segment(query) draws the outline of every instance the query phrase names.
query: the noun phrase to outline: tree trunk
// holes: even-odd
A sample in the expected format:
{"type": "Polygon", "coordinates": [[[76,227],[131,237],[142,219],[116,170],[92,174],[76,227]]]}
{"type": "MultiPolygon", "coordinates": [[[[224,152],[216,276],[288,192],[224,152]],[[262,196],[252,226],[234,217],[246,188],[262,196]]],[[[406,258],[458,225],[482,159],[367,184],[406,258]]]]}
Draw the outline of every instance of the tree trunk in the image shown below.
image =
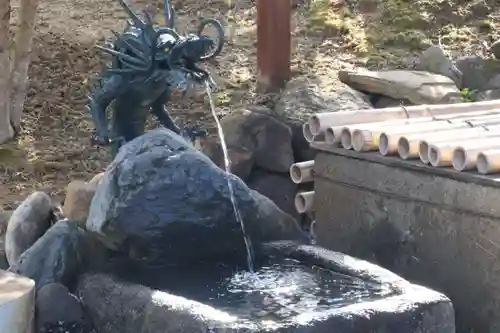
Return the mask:
{"type": "Polygon", "coordinates": [[[14,131],[11,125],[10,110],[10,89],[9,85],[10,79],[10,41],[9,37],[10,17],[11,8],[10,7],[10,0],[0,0],[0,144],[4,143],[14,137],[14,131]]]}
{"type": "Polygon", "coordinates": [[[30,61],[30,56],[35,30],[36,17],[38,4],[39,0],[21,0],[18,28],[15,38],[15,43],[12,62],[11,73],[11,95],[10,114],[12,126],[16,132],[19,132],[21,124],[21,119],[24,103],[26,97],[28,85],[28,72],[30,61]]]}

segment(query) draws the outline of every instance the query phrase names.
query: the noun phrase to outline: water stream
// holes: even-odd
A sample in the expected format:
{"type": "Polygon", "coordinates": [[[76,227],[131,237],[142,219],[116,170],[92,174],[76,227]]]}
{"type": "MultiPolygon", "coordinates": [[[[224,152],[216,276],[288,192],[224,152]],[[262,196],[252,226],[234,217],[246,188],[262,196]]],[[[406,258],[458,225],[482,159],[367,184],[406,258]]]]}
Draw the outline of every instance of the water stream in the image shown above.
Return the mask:
{"type": "MultiPolygon", "coordinates": [[[[234,194],[234,190],[233,186],[229,177],[227,177],[227,180],[231,201],[236,219],[240,224],[246,249],[247,257],[247,262],[248,268],[250,272],[254,272],[254,256],[251,241],[246,232],[244,223],[234,194]]],[[[213,98],[210,86],[208,82],[209,81],[205,81],[205,88],[207,95],[209,98],[211,112],[216,123],[221,144],[223,152],[225,168],[226,173],[230,175],[230,162],[226,143],[223,131],[219,120],[217,116],[213,98]]]]}

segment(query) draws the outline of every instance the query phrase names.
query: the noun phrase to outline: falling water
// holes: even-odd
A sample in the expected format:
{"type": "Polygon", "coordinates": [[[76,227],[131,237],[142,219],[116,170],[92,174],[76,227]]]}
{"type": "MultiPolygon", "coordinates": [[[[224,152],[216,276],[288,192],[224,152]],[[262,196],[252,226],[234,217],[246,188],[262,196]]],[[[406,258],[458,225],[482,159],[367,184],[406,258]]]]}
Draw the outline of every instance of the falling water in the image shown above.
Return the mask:
{"type": "MultiPolygon", "coordinates": [[[[234,193],[234,189],[230,177],[227,177],[227,181],[229,190],[230,197],[234,212],[235,216],[241,227],[247,255],[247,264],[250,272],[254,272],[253,256],[253,251],[251,241],[246,232],[244,222],[241,216],[234,193]]],[[[223,131],[221,125],[217,116],[210,86],[208,82],[205,82],[205,86],[206,92],[209,98],[210,106],[211,111],[214,118],[217,126],[223,152],[224,158],[225,170],[228,175],[230,172],[230,162],[226,143],[223,131]]]]}

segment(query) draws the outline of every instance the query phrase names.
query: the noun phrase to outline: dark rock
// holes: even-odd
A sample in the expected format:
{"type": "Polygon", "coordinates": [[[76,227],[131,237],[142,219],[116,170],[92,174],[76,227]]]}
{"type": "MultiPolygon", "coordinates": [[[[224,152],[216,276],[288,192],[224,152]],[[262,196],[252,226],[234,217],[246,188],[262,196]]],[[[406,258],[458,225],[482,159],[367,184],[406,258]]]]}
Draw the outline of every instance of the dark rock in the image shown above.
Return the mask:
{"type": "Polygon", "coordinates": [[[91,330],[84,326],[78,323],[58,322],[56,323],[51,323],[46,325],[41,328],[40,329],[37,333],[95,333],[97,332],[91,330]]]}
{"type": "Polygon", "coordinates": [[[233,187],[236,201],[248,234],[254,243],[279,239],[295,239],[308,242],[308,237],[301,230],[294,219],[279,209],[271,200],[248,188],[241,179],[220,169],[206,156],[173,132],[161,128],[149,132],[125,145],[108,168],[94,197],[87,222],[87,230],[97,233],[108,247],[128,253],[130,258],[148,264],[189,265],[198,260],[227,259],[228,253],[232,253],[235,257],[245,259],[245,249],[240,225],[236,220],[231,202],[227,181],[228,177],[233,187]]]}
{"type": "Polygon", "coordinates": [[[308,120],[310,116],[318,112],[328,112],[349,111],[361,109],[368,109],[372,108],[367,96],[351,88],[347,85],[341,82],[331,82],[336,79],[328,78],[324,78],[324,82],[320,82],[321,77],[317,80],[311,80],[304,77],[298,77],[288,82],[281,97],[277,103],[274,112],[279,119],[290,127],[293,135],[292,140],[292,146],[295,156],[295,161],[304,161],[314,159],[315,153],[303,136],[302,127],[304,123],[308,120]]]}
{"type": "Polygon", "coordinates": [[[97,236],[94,233],[86,232],[85,233],[80,246],[80,253],[82,254],[81,261],[82,269],[79,271],[103,271],[114,270],[114,266],[116,263],[112,260],[115,253],[107,248],[97,236]]]}
{"type": "Polygon", "coordinates": [[[0,256],[0,270],[7,270],[9,268],[9,264],[6,257],[4,256],[0,256]]]}
{"type": "MultiPolygon", "coordinates": [[[[79,279],[77,290],[88,313],[99,333],[123,333],[178,332],[201,333],[211,332],[226,333],[270,333],[274,332],[315,333],[337,332],[348,333],[370,332],[375,333],[455,333],[453,306],[448,298],[443,295],[423,287],[415,285],[380,267],[358,259],[339,253],[312,246],[300,246],[284,243],[266,245],[261,253],[270,257],[291,259],[305,267],[320,267],[326,275],[329,270],[333,282],[329,285],[319,285],[323,295],[339,295],[335,282],[342,286],[340,293],[341,301],[337,298],[338,303],[327,305],[329,296],[320,299],[315,309],[310,302],[307,310],[289,314],[285,320],[276,315],[271,321],[273,325],[264,326],[258,317],[272,315],[272,305],[261,304],[271,312],[264,310],[254,313],[251,320],[236,313],[242,313],[227,307],[227,303],[214,303],[202,297],[195,299],[187,298],[192,286],[188,284],[184,287],[187,293],[177,290],[175,295],[170,292],[157,290],[138,284],[129,283],[111,276],[100,274],[85,274],[79,279]],[[372,290],[376,293],[359,297],[351,296],[361,290],[372,290]],[[343,285],[337,274],[357,285],[343,285]]],[[[301,282],[295,281],[294,286],[301,294],[295,294],[294,303],[304,297],[310,297],[303,292],[316,283],[315,276],[301,282]]],[[[272,296],[264,299],[272,301],[272,296]]],[[[207,281],[211,286],[214,281],[207,281]]]]}
{"type": "Polygon", "coordinates": [[[487,18],[491,13],[494,7],[493,8],[491,7],[495,5],[495,2],[491,3],[487,1],[472,1],[472,2],[468,4],[469,8],[468,12],[467,19],[471,19],[478,20],[487,18]]]}
{"type": "Polygon", "coordinates": [[[496,59],[500,59],[500,40],[497,40],[490,46],[489,51],[493,54],[496,59]]]}
{"type": "Polygon", "coordinates": [[[17,261],[20,255],[38,240],[50,226],[52,215],[53,217],[51,200],[48,195],[42,192],[35,192],[26,198],[14,211],[8,223],[5,240],[5,250],[8,261],[11,265],[17,261]]]}
{"type": "Polygon", "coordinates": [[[488,90],[480,92],[474,95],[474,101],[484,101],[500,99],[500,89],[490,89],[492,90],[488,90]]]}
{"type": "MultiPolygon", "coordinates": [[[[245,110],[228,115],[221,120],[231,167],[231,173],[246,181],[252,169],[256,165],[272,171],[284,172],[293,161],[293,152],[291,146],[291,136],[290,129],[278,120],[269,108],[259,105],[249,105],[245,110]]],[[[225,169],[224,155],[219,138],[209,138],[204,141],[201,150],[220,168],[225,169]]]]}
{"type": "Polygon", "coordinates": [[[253,153],[254,159],[254,164],[259,167],[274,172],[288,172],[290,165],[294,163],[294,158],[292,148],[292,134],[290,128],[272,116],[269,109],[267,113],[263,108],[259,112],[255,112],[248,110],[231,114],[221,119],[221,125],[223,130],[227,145],[234,147],[242,147],[253,153]]]}
{"type": "Polygon", "coordinates": [[[398,106],[402,105],[404,106],[408,106],[415,105],[409,101],[405,99],[403,100],[399,100],[395,99],[385,96],[379,96],[374,103],[373,102],[375,108],[386,108],[398,106]]]}
{"type": "Polygon", "coordinates": [[[84,235],[84,231],[78,227],[76,223],[67,220],[63,220],[56,223],[39,239],[27,250],[21,255],[16,263],[8,269],[14,273],[28,277],[34,280],[38,289],[44,285],[50,283],[60,283],[66,286],[71,284],[82,268],[82,254],[84,235]]]}
{"type": "Polygon", "coordinates": [[[84,315],[82,306],[76,296],[72,295],[64,285],[57,283],[49,283],[40,288],[36,295],[36,302],[35,306],[36,312],[36,322],[37,332],[59,332],[55,328],[58,326],[63,326],[70,332],[75,332],[75,329],[82,329],[82,333],[89,326],[84,315]]]}
{"type": "Polygon", "coordinates": [[[436,45],[432,45],[426,50],[422,53],[416,66],[416,70],[426,71],[431,73],[438,74],[445,76],[453,80],[458,88],[461,89],[462,87],[462,77],[463,75],[453,63],[447,56],[442,48],[436,45]]]}
{"type": "Polygon", "coordinates": [[[314,219],[310,224],[308,228],[308,231],[312,240],[312,241],[315,245],[317,241],[317,235],[315,227],[316,226],[316,222],[314,219]]]}
{"type": "Polygon", "coordinates": [[[288,174],[283,174],[271,173],[261,169],[254,169],[251,174],[247,184],[249,187],[270,199],[282,210],[296,219],[299,220],[301,215],[297,213],[294,204],[294,199],[297,192],[297,185],[290,178],[288,174]]]}
{"type": "MultiPolygon", "coordinates": [[[[231,173],[246,181],[254,165],[254,153],[248,149],[242,146],[237,146],[230,144],[232,145],[227,145],[228,155],[230,162],[230,167],[231,173]]],[[[211,138],[205,139],[202,149],[203,153],[207,155],[219,168],[225,170],[226,168],[223,150],[219,139],[211,138]]]]}
{"type": "Polygon", "coordinates": [[[493,89],[500,89],[500,60],[492,59],[486,59],[479,56],[473,56],[471,57],[464,57],[457,60],[455,64],[458,69],[462,72],[463,76],[462,87],[467,88],[471,91],[483,91],[493,89]]]}

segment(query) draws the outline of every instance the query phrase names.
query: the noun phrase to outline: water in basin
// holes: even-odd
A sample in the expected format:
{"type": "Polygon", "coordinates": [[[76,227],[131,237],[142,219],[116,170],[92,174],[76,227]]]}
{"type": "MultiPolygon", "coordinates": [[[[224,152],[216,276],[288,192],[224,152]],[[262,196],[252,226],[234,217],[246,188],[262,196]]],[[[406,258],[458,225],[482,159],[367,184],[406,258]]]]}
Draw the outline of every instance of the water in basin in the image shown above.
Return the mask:
{"type": "Polygon", "coordinates": [[[309,267],[291,259],[283,258],[267,258],[257,266],[255,272],[250,272],[243,267],[236,269],[232,266],[213,264],[208,265],[200,264],[188,271],[179,271],[164,273],[159,272],[148,274],[147,282],[143,279],[134,281],[161,290],[188,298],[211,306],[235,316],[243,320],[285,322],[300,314],[311,312],[317,313],[329,309],[342,307],[351,304],[386,297],[392,293],[391,287],[373,282],[367,282],[357,278],[315,266],[309,267]]]}

